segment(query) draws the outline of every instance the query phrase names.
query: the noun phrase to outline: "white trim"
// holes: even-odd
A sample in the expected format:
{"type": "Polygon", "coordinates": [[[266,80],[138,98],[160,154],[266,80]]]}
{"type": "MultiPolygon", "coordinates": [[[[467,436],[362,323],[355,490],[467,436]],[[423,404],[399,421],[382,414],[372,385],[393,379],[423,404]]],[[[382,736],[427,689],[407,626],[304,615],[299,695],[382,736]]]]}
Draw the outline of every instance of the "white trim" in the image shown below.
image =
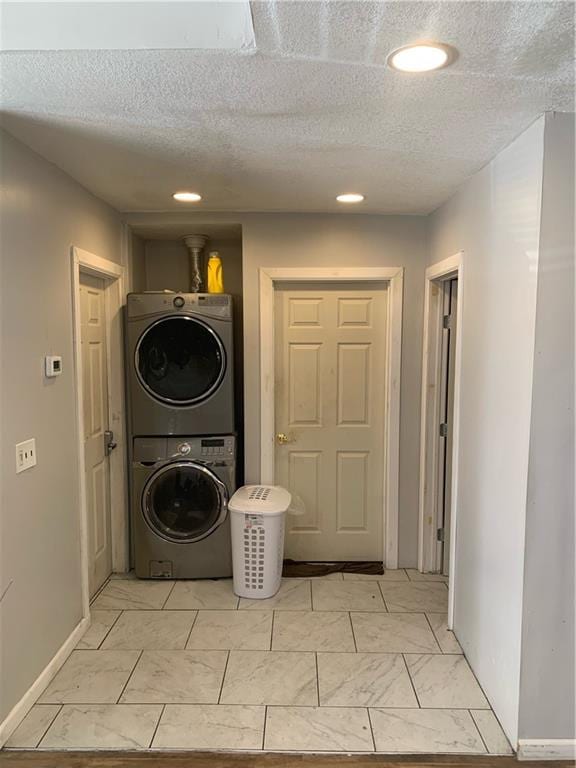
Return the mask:
{"type": "Polygon", "coordinates": [[[74,649],[86,631],[90,623],[90,618],[84,617],[72,632],[48,664],[23,696],[12,709],[0,725],[0,749],[4,744],[19,725],[74,649]]]}
{"type": "Polygon", "coordinates": [[[274,372],[274,284],[278,282],[325,282],[334,281],[357,282],[387,282],[390,286],[387,325],[387,366],[385,445],[385,479],[386,495],[384,507],[384,566],[393,569],[398,568],[398,498],[399,474],[400,398],[403,284],[403,268],[259,268],[260,305],[260,483],[274,483],[274,435],[275,431],[274,372]]]}
{"type": "Polygon", "coordinates": [[[518,741],[518,760],[576,760],[576,739],[556,739],[546,740],[522,739],[518,741]]]}
{"type": "Polygon", "coordinates": [[[464,289],[464,265],[463,252],[459,252],[426,268],[425,280],[424,325],[422,367],[420,450],[419,493],[419,526],[418,569],[423,572],[436,570],[436,520],[430,526],[427,522],[436,503],[437,434],[439,425],[439,389],[437,385],[440,377],[440,342],[442,307],[437,284],[455,275],[458,279],[458,300],[457,304],[453,428],[451,495],[452,505],[450,527],[450,557],[448,626],[452,629],[454,612],[454,573],[455,567],[457,523],[459,433],[460,425],[460,404],[463,330],[462,326],[464,289]]]}
{"type": "Polygon", "coordinates": [[[124,267],[117,263],[101,257],[79,248],[73,247],[72,250],[73,263],[81,266],[81,271],[98,277],[102,277],[114,280],[124,278],[124,267]]]}
{"type": "Polygon", "coordinates": [[[124,302],[125,267],[78,248],[72,247],[72,309],[76,410],[78,468],[80,488],[80,515],[83,616],[89,617],[89,606],[87,513],[83,437],[84,431],[83,419],[80,308],[80,274],[85,273],[105,279],[107,283],[106,302],[108,335],[107,354],[109,419],[118,447],[110,456],[112,570],[121,572],[128,570],[128,549],[126,447],[124,396],[122,324],[122,309],[124,302]]]}

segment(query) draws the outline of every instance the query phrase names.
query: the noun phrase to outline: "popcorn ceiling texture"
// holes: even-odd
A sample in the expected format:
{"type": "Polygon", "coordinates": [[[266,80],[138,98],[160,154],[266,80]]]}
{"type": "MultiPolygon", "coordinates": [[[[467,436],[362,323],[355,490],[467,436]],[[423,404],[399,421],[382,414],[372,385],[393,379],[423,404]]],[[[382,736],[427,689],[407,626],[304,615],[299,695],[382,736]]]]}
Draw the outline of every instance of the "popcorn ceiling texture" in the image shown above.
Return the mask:
{"type": "Polygon", "coordinates": [[[1,54],[2,126],[80,181],[87,188],[121,211],[182,210],[170,197],[180,187],[201,191],[203,210],[254,211],[343,211],[333,197],[343,191],[361,191],[368,197],[360,212],[427,214],[445,201],[466,178],[483,166],[545,110],[573,111],[573,3],[563,2],[351,2],[252,2],[257,52],[129,51],[14,52],[1,54]],[[455,45],[461,57],[447,70],[416,76],[392,72],[386,66],[386,57],[394,48],[420,39],[436,39],[455,45]]]}

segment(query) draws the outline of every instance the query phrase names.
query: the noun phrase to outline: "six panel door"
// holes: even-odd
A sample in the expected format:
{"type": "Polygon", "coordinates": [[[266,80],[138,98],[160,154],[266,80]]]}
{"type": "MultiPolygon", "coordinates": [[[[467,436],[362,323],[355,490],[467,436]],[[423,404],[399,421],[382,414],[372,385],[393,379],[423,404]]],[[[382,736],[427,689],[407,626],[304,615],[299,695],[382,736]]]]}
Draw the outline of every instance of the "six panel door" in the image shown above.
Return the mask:
{"type": "Polygon", "coordinates": [[[387,291],[385,284],[357,288],[348,284],[316,284],[304,286],[284,285],[275,293],[275,398],[276,432],[287,436],[289,442],[277,443],[275,451],[275,482],[301,497],[305,506],[305,515],[287,517],[286,556],[296,560],[336,561],[347,560],[381,560],[383,556],[385,383],[387,291]]]}
{"type": "Polygon", "coordinates": [[[105,298],[105,282],[101,279],[82,274],[80,283],[81,339],[83,383],[84,450],[88,532],[89,584],[90,597],[94,595],[110,574],[112,565],[110,499],[110,484],[109,461],[106,450],[106,432],[108,428],[108,388],[105,298]]]}

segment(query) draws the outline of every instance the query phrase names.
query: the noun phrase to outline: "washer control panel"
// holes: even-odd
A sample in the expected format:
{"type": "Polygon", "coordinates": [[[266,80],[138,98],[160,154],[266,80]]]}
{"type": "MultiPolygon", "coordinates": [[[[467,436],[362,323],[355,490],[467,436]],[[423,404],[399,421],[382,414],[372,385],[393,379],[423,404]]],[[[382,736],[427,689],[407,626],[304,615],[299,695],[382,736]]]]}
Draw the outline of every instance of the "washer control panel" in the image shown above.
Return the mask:
{"type": "Polygon", "coordinates": [[[163,438],[136,438],[134,442],[134,455],[136,460],[148,460],[148,454],[153,450],[152,456],[156,460],[163,458],[179,458],[191,460],[200,460],[207,462],[221,460],[230,461],[235,459],[236,445],[236,438],[232,435],[222,435],[224,436],[196,437],[187,436],[163,438]],[[140,457],[141,452],[145,459],[136,458],[136,453],[140,457]],[[149,450],[143,451],[146,446],[149,450]]]}
{"type": "Polygon", "coordinates": [[[201,438],[201,457],[218,457],[231,456],[234,450],[233,443],[229,442],[229,438],[201,438]]]}

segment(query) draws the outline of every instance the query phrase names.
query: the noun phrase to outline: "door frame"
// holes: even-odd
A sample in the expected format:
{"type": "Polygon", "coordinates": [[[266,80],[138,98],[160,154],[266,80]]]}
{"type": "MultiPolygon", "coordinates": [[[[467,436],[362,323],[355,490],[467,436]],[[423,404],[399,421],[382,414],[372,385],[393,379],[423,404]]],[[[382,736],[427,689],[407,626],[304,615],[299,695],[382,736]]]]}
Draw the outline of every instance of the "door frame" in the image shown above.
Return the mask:
{"type": "Polygon", "coordinates": [[[403,285],[404,269],[399,267],[367,268],[325,268],[288,267],[284,268],[259,268],[260,339],[260,479],[262,483],[274,483],[275,412],[274,307],[275,288],[278,283],[287,282],[311,283],[316,282],[352,282],[356,283],[377,282],[388,283],[390,291],[387,304],[386,387],[384,434],[384,482],[383,525],[384,541],[383,556],[384,566],[391,569],[398,568],[398,518],[401,362],[403,285]]]}
{"type": "Polygon", "coordinates": [[[128,571],[128,518],[125,409],[124,386],[123,333],[122,311],[125,294],[125,268],[121,265],[76,247],[71,248],[72,288],[72,311],[76,424],[76,433],[80,495],[79,502],[81,572],[83,611],[85,618],[89,615],[90,596],[89,589],[88,516],[85,476],[81,338],[80,283],[82,273],[103,279],[105,283],[105,294],[107,338],[108,410],[110,428],[114,430],[117,447],[110,455],[111,526],[112,570],[116,572],[128,571]]]}
{"type": "Polygon", "coordinates": [[[453,255],[426,268],[425,279],[421,405],[419,491],[419,526],[418,569],[422,572],[438,571],[437,532],[438,523],[437,488],[439,468],[439,440],[441,398],[443,311],[443,291],[439,289],[440,284],[454,278],[458,278],[458,296],[456,316],[454,391],[452,434],[451,503],[450,530],[450,554],[448,625],[451,629],[453,622],[454,598],[454,579],[457,523],[458,457],[462,355],[463,277],[463,251],[453,255]]]}

